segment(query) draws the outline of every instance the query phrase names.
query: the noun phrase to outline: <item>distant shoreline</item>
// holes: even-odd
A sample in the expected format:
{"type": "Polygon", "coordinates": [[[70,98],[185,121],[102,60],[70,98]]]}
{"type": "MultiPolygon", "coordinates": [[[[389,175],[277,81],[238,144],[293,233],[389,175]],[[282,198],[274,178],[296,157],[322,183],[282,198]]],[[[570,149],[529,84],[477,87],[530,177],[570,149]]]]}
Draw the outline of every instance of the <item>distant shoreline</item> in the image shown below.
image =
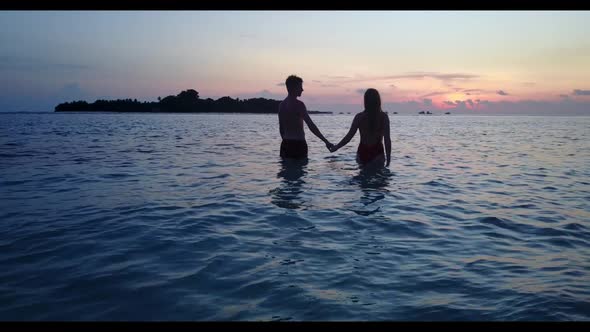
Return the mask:
{"type": "MultiPolygon", "coordinates": [[[[172,111],[98,111],[100,110],[91,111],[77,110],[67,111],[58,111],[36,112],[28,112],[24,111],[20,112],[0,112],[6,114],[53,114],[58,113],[62,114],[67,113],[90,113],[103,114],[107,113],[118,114],[128,113],[145,114],[276,114],[279,112],[230,112],[226,111],[204,112],[194,112],[172,111]]],[[[335,113],[328,111],[308,111],[308,114],[331,115],[335,113]]]]}
{"type": "MultiPolygon", "coordinates": [[[[155,114],[206,114],[207,113],[202,112],[124,112],[100,111],[67,111],[63,112],[47,111],[0,111],[0,115],[4,115],[25,114],[29,115],[40,114],[61,114],[74,113],[78,114],[82,113],[89,114],[121,114],[132,113],[155,114]]],[[[562,117],[566,118],[577,117],[590,117],[590,115],[582,114],[491,114],[487,113],[483,114],[476,114],[456,113],[451,117],[562,117]]],[[[356,115],[358,113],[350,113],[340,114],[332,112],[308,111],[310,114],[327,115],[350,116],[356,115]]],[[[221,111],[219,112],[206,112],[209,114],[277,114],[275,113],[269,113],[225,112],[221,111]]],[[[397,117],[423,117],[419,115],[411,113],[402,113],[394,115],[397,117]]],[[[434,118],[441,117],[448,118],[448,116],[443,116],[435,115],[434,118]]],[[[431,116],[425,118],[431,118],[431,116]]]]}
{"type": "MultiPolygon", "coordinates": [[[[238,98],[234,99],[228,96],[222,97],[216,100],[210,98],[204,99],[200,99],[198,91],[190,89],[181,92],[175,96],[168,96],[162,99],[158,96],[158,102],[141,102],[136,99],[98,100],[92,103],[84,101],[76,101],[61,103],[55,107],[54,112],[98,112],[121,113],[180,113],[184,114],[193,113],[237,113],[260,114],[277,114],[281,101],[272,99],[261,98],[241,99],[238,98]]],[[[332,112],[315,111],[311,110],[309,114],[332,114],[332,112]]]]}

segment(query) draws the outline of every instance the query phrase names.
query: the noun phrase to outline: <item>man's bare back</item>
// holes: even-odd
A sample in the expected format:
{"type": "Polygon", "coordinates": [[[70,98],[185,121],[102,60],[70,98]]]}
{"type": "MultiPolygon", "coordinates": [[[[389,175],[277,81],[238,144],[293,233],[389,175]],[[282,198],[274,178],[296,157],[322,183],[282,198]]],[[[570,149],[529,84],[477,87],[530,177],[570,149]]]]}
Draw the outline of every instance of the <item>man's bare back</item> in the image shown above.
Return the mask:
{"type": "Polygon", "coordinates": [[[303,102],[288,96],[279,104],[279,123],[281,130],[281,135],[282,139],[293,140],[305,140],[305,135],[303,127],[303,123],[306,110],[303,102]]]}

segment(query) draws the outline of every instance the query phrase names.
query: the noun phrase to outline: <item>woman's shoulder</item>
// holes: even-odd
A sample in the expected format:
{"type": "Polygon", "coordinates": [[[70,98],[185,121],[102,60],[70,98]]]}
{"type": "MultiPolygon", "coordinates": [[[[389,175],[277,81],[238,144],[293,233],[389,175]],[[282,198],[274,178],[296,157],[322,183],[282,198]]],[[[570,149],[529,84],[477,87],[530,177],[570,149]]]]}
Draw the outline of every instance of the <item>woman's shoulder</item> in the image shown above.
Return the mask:
{"type": "Polygon", "coordinates": [[[366,120],[366,111],[362,111],[358,113],[357,113],[354,118],[354,121],[358,121],[356,122],[363,121],[365,118],[366,120]]]}

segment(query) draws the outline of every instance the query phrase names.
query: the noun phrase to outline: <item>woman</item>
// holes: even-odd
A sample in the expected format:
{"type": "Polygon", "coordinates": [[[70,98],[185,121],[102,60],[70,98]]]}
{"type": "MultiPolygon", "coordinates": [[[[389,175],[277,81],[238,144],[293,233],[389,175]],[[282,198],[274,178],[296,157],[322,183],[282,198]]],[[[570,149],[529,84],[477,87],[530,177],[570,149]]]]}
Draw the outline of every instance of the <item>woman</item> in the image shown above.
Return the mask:
{"type": "Polygon", "coordinates": [[[365,108],[363,112],[359,113],[354,117],[350,130],[342,140],[330,150],[333,152],[346,145],[354,136],[359,128],[361,140],[357,150],[357,162],[362,165],[374,164],[378,164],[382,166],[385,159],[383,145],[383,140],[385,144],[386,166],[390,164],[391,147],[390,130],[390,123],[387,113],[383,112],[381,108],[381,101],[380,96],[377,90],[371,88],[366,91],[364,95],[364,104],[365,108]]]}

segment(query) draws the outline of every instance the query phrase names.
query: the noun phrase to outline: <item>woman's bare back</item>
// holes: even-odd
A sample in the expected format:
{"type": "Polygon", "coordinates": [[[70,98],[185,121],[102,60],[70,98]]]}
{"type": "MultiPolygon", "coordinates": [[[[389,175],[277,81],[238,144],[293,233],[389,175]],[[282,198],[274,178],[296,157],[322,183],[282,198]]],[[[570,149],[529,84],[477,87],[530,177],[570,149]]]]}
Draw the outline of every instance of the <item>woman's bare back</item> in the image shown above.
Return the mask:
{"type": "Polygon", "coordinates": [[[376,122],[373,129],[371,129],[370,124],[369,114],[365,111],[359,113],[358,125],[361,139],[360,143],[367,145],[372,145],[380,143],[383,139],[384,131],[385,113],[381,111],[377,116],[376,122]]]}

